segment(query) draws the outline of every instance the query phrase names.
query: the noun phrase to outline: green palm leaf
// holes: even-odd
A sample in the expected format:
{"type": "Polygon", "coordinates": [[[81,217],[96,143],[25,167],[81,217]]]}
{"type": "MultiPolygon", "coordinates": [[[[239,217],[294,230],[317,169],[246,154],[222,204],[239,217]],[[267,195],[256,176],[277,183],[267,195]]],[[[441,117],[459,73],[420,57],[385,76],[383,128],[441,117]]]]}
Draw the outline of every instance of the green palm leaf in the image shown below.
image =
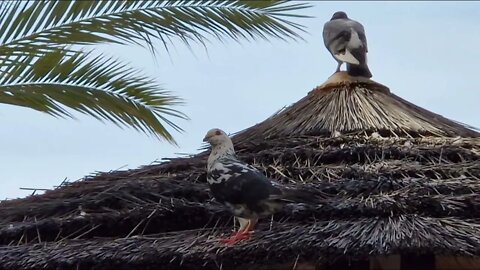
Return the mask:
{"type": "Polygon", "coordinates": [[[284,1],[185,1],[96,1],[75,0],[71,1],[0,1],[0,103],[29,107],[55,116],[72,117],[67,108],[121,125],[130,126],[141,131],[154,134],[173,143],[173,138],[166,128],[166,124],[176,130],[182,130],[169,118],[186,119],[186,116],[171,108],[181,102],[178,98],[163,90],[153,80],[138,75],[135,71],[114,59],[107,59],[102,55],[92,58],[89,53],[83,52],[78,45],[89,45],[105,43],[135,44],[145,46],[155,53],[157,40],[167,50],[177,40],[189,45],[192,41],[204,44],[211,37],[221,40],[228,38],[235,40],[264,38],[299,39],[298,31],[304,31],[300,25],[291,21],[290,17],[303,17],[292,12],[308,7],[304,4],[284,1]]]}
{"type": "Polygon", "coordinates": [[[102,57],[93,58],[81,53],[72,54],[67,51],[54,50],[39,57],[35,56],[25,57],[15,65],[15,69],[4,72],[0,82],[0,102],[8,104],[27,107],[57,116],[73,116],[64,109],[70,108],[101,120],[108,120],[118,125],[130,126],[138,130],[162,137],[174,143],[172,136],[166,130],[161,120],[177,130],[182,130],[166,117],[172,117],[186,119],[186,116],[172,109],[171,106],[179,104],[179,99],[169,94],[152,81],[145,77],[139,76],[137,72],[116,61],[102,57]]]}
{"type": "Polygon", "coordinates": [[[279,38],[289,37],[294,39],[299,37],[295,31],[303,29],[300,25],[284,19],[293,16],[302,17],[292,14],[291,11],[306,8],[308,5],[283,1],[227,1],[223,0],[209,1],[96,1],[76,0],[78,1],[39,1],[34,3],[21,1],[5,6],[6,14],[0,20],[0,43],[13,45],[22,44],[57,44],[62,46],[66,44],[91,44],[108,42],[144,44],[154,48],[153,39],[159,39],[166,45],[174,38],[179,38],[185,42],[195,41],[204,42],[208,35],[221,39],[228,37],[238,40],[240,38],[252,39],[273,36],[279,38]]]}

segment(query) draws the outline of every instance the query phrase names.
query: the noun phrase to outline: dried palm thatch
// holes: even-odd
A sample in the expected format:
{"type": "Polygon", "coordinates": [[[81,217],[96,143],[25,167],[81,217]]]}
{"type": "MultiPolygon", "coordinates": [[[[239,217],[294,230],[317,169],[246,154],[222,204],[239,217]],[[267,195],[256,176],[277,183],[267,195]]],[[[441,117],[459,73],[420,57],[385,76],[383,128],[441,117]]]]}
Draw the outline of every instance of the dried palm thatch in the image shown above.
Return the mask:
{"type": "Polygon", "coordinates": [[[387,87],[370,80],[352,80],[345,72],[336,73],[324,84],[314,89],[305,97],[291,106],[278,112],[266,120],[242,132],[236,137],[237,141],[247,141],[256,138],[268,138],[282,136],[286,137],[301,135],[332,135],[336,132],[371,132],[376,131],[385,136],[416,136],[420,135],[447,136],[463,136],[467,137],[478,136],[479,133],[473,131],[460,124],[417,106],[391,93],[387,87]]]}
{"type": "Polygon", "coordinates": [[[232,247],[221,246],[215,239],[231,229],[231,216],[211,198],[205,180],[206,151],[191,157],[174,159],[133,170],[102,173],[60,187],[44,194],[0,203],[0,269],[283,269],[299,269],[302,261],[331,264],[338,258],[362,260],[371,256],[408,253],[423,254],[480,256],[480,139],[478,133],[454,122],[417,107],[395,96],[375,82],[330,82],[313,91],[305,98],[263,122],[236,135],[234,139],[239,157],[261,169],[270,177],[290,186],[299,185],[327,193],[327,198],[314,204],[292,204],[271,218],[262,220],[253,239],[232,247]],[[337,131],[344,135],[330,136],[337,131]]]}

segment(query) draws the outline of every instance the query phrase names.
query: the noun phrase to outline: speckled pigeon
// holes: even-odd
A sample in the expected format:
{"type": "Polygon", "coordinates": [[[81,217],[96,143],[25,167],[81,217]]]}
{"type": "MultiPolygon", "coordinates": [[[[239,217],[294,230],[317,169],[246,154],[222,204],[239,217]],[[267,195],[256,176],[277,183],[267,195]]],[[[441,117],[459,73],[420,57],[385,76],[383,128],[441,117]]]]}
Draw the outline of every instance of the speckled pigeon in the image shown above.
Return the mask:
{"type": "Polygon", "coordinates": [[[241,240],[249,238],[253,228],[260,217],[267,216],[279,211],[287,203],[302,203],[311,202],[315,197],[318,198],[318,193],[305,189],[296,189],[283,187],[278,183],[269,179],[254,167],[241,161],[236,157],[234,147],[232,142],[225,132],[216,128],[208,131],[203,141],[208,142],[211,146],[211,152],[208,158],[207,165],[207,181],[213,196],[216,200],[225,205],[238,221],[240,225],[240,229],[227,239],[222,239],[221,242],[228,244],[233,244],[241,240]]]}
{"type": "Polygon", "coordinates": [[[349,19],[346,13],[338,10],[324,26],[323,33],[324,44],[338,63],[336,72],[339,72],[344,61],[347,65],[347,73],[352,76],[359,76],[369,78],[373,77],[367,65],[367,54],[368,50],[364,27],[359,22],[349,19]]]}

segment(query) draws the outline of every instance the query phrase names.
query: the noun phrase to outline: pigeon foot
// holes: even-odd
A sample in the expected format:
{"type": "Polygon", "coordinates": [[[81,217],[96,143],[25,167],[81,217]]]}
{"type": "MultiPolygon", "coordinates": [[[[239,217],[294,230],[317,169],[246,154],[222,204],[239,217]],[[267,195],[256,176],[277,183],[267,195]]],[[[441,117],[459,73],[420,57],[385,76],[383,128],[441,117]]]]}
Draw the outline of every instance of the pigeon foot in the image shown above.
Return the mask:
{"type": "Polygon", "coordinates": [[[233,235],[225,239],[220,239],[219,241],[223,244],[229,245],[233,245],[243,240],[249,239],[253,231],[238,231],[233,235]]]}

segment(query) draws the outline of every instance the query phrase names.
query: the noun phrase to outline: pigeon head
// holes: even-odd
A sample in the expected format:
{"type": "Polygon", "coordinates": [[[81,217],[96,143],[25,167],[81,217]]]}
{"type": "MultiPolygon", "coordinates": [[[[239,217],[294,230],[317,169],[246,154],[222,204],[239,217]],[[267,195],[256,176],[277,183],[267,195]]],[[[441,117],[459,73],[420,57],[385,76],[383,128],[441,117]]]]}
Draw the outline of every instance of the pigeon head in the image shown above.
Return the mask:
{"type": "Polygon", "coordinates": [[[203,140],[204,142],[208,142],[210,145],[214,146],[221,145],[226,143],[230,143],[231,145],[231,141],[227,134],[222,130],[217,128],[215,128],[208,131],[203,140]]]}
{"type": "Polygon", "coordinates": [[[342,19],[348,19],[348,17],[346,13],[342,11],[338,11],[334,13],[331,19],[331,20],[342,19]]]}

